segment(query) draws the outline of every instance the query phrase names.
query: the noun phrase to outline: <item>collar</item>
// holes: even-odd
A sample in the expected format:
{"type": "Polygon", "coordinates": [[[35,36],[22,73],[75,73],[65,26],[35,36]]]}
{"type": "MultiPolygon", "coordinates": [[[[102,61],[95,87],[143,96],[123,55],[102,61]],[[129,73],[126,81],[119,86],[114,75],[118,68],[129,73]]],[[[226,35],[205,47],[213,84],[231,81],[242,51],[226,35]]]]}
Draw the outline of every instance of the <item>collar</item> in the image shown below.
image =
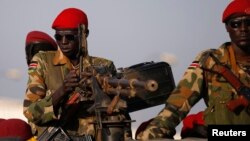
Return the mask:
{"type": "Polygon", "coordinates": [[[58,46],[58,50],[57,50],[55,55],[53,59],[53,65],[62,65],[67,63],[70,62],[68,58],[63,54],[59,47],[58,46]]]}
{"type": "MultiPolygon", "coordinates": [[[[71,64],[70,60],[63,54],[59,47],[58,46],[58,50],[57,50],[55,55],[53,59],[53,65],[63,65],[69,63],[71,64]]],[[[88,55],[86,55],[83,59],[83,64],[85,64],[87,66],[91,66],[90,56],[88,55]]]]}

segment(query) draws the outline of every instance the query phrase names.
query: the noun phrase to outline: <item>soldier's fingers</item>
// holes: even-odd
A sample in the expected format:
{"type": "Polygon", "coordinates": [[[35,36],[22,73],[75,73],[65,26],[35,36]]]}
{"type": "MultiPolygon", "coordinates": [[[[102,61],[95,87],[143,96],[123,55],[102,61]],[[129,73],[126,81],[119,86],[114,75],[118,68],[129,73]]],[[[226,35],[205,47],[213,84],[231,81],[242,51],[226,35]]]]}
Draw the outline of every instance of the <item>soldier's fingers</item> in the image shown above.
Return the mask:
{"type": "Polygon", "coordinates": [[[93,74],[89,72],[82,72],[80,75],[84,77],[85,76],[91,76],[93,74]]]}
{"type": "Polygon", "coordinates": [[[77,73],[74,71],[70,71],[66,76],[66,80],[68,78],[77,77],[77,73]]]}
{"type": "Polygon", "coordinates": [[[68,83],[64,85],[66,86],[64,87],[74,87],[72,88],[79,86],[79,83],[68,83]]]}
{"type": "Polygon", "coordinates": [[[66,81],[69,83],[78,83],[79,82],[79,78],[74,78],[76,77],[72,78],[71,78],[66,81]]]}

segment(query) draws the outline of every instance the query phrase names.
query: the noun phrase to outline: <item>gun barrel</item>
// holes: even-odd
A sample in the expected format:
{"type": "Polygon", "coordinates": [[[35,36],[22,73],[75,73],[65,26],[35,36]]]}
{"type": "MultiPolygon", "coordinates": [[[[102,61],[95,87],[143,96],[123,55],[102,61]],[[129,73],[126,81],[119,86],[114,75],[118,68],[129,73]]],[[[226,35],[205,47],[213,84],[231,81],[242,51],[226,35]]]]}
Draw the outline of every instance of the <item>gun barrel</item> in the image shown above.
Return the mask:
{"type": "Polygon", "coordinates": [[[136,91],[132,89],[118,89],[112,88],[109,88],[105,89],[105,92],[109,94],[118,95],[116,94],[122,95],[128,97],[134,97],[136,93],[136,91]]]}
{"type": "Polygon", "coordinates": [[[158,88],[158,83],[154,80],[148,80],[146,83],[146,88],[150,91],[152,92],[157,90],[158,88]]]}
{"type": "Polygon", "coordinates": [[[142,88],[144,89],[152,92],[157,90],[158,88],[158,83],[155,81],[154,80],[140,81],[136,79],[121,79],[113,78],[103,77],[102,80],[103,83],[102,84],[113,87],[128,88],[132,89],[135,88],[142,88]]]}

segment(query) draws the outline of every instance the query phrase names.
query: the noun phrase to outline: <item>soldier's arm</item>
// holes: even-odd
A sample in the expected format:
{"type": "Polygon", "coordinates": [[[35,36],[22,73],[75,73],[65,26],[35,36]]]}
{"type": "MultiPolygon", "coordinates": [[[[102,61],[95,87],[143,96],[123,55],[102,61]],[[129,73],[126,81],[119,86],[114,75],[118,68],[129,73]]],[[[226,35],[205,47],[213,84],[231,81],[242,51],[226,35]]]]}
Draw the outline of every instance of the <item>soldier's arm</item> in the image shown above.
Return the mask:
{"type": "Polygon", "coordinates": [[[29,75],[26,92],[24,102],[23,112],[28,121],[32,122],[36,124],[42,124],[57,118],[54,112],[54,109],[52,104],[51,91],[46,91],[46,85],[44,82],[44,70],[43,61],[39,55],[35,55],[32,61],[31,65],[29,65],[28,75],[29,75]]]}
{"type": "Polygon", "coordinates": [[[201,93],[204,81],[203,80],[203,71],[200,67],[200,61],[199,63],[200,58],[199,55],[195,60],[188,68],[184,74],[183,78],[180,81],[169,97],[166,102],[166,106],[164,108],[153,120],[147,127],[145,131],[139,134],[138,138],[144,140],[156,138],[160,138],[173,137],[174,134],[175,136],[175,128],[186,116],[190,110],[192,106],[198,102],[202,97],[201,93]]]}
{"type": "Polygon", "coordinates": [[[76,70],[71,70],[65,77],[62,85],[53,93],[52,98],[52,102],[55,114],[57,115],[59,114],[59,110],[62,105],[64,100],[67,99],[68,99],[69,95],[71,95],[77,86],[79,86],[79,81],[78,77],[79,78],[76,72],[76,70]]]}

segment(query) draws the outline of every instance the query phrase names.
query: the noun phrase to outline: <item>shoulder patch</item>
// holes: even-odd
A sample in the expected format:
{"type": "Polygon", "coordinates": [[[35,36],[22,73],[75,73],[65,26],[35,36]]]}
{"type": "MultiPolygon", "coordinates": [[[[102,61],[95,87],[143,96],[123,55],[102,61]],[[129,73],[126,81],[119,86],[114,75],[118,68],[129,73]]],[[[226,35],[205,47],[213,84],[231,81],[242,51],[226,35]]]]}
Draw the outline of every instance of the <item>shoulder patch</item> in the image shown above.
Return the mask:
{"type": "Polygon", "coordinates": [[[33,61],[29,64],[28,71],[29,73],[35,70],[36,70],[37,66],[38,66],[38,62],[34,61],[33,61]]]}
{"type": "Polygon", "coordinates": [[[200,61],[194,61],[189,65],[188,69],[192,69],[199,68],[200,67],[199,62],[200,61]]]}
{"type": "Polygon", "coordinates": [[[38,64],[38,62],[34,61],[32,61],[29,65],[29,69],[32,68],[36,68],[38,64]]]}

